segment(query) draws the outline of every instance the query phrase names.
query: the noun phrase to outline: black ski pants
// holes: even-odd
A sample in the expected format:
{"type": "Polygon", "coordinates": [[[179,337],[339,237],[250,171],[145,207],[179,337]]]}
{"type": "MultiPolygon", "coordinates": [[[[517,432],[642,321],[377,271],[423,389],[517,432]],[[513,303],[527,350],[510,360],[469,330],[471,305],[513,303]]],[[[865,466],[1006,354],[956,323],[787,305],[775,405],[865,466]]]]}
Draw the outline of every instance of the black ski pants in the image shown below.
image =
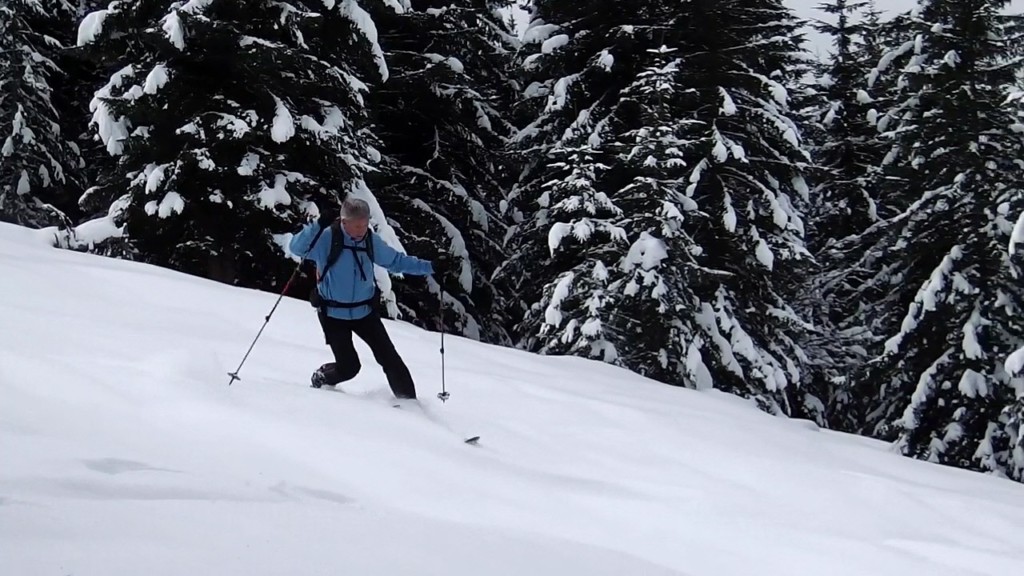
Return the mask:
{"type": "Polygon", "coordinates": [[[362,367],[352,339],[353,333],[365,342],[371,350],[377,363],[382,367],[394,396],[401,398],[416,398],[415,386],[408,368],[396,350],[389,336],[378,312],[374,311],[366,317],[355,320],[344,320],[332,318],[321,312],[319,316],[327,342],[335,356],[335,362],[327,364],[321,367],[329,385],[334,385],[350,380],[356,376],[362,367]]]}

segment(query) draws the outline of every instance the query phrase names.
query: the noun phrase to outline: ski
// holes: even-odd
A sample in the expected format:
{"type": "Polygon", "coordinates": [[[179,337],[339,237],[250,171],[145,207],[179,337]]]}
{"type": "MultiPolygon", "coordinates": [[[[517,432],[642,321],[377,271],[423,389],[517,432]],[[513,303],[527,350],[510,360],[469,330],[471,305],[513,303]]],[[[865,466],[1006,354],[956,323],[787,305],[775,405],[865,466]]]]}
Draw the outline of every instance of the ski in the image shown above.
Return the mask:
{"type": "MultiPolygon", "coordinates": [[[[450,431],[455,432],[446,423],[438,421],[434,416],[427,413],[423,407],[421,406],[424,416],[428,419],[442,426],[450,431]]],[[[463,438],[464,443],[476,446],[480,439],[479,435],[463,438]]],[[[402,404],[392,404],[392,407],[399,409],[403,409],[402,404]]]]}
{"type": "MultiPolygon", "coordinates": [[[[419,407],[424,416],[429,420],[455,433],[448,425],[431,414],[421,405],[419,407]]],[[[338,393],[346,394],[342,389],[335,386],[324,385],[320,387],[310,386],[310,388],[318,390],[330,391],[338,393]]],[[[463,437],[464,444],[477,445],[481,438],[478,434],[473,436],[463,437]]],[[[403,409],[403,405],[398,403],[392,403],[392,408],[403,409]]]]}

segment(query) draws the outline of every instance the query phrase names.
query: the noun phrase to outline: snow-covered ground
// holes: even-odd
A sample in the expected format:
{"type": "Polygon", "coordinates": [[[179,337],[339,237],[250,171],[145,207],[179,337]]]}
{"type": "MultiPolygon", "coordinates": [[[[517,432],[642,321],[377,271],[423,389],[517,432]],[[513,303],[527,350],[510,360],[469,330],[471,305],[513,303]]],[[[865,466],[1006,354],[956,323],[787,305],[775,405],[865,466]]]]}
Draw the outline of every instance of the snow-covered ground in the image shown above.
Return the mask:
{"type": "Polygon", "coordinates": [[[397,322],[388,326],[417,379],[428,412],[392,409],[383,375],[360,345],[367,366],[345,393],[309,389],[308,372],[329,358],[313,314],[307,303],[285,299],[235,386],[226,381],[276,298],[146,266],[53,249],[39,232],[0,224],[0,574],[13,576],[354,575],[786,575],[872,576],[1013,574],[1024,565],[1024,485],[899,457],[877,442],[765,415],[737,397],[667,387],[606,365],[572,358],[544,358],[454,338],[447,345],[451,401],[440,405],[438,336],[397,322]],[[460,441],[469,433],[483,436],[478,447],[460,441]]]}

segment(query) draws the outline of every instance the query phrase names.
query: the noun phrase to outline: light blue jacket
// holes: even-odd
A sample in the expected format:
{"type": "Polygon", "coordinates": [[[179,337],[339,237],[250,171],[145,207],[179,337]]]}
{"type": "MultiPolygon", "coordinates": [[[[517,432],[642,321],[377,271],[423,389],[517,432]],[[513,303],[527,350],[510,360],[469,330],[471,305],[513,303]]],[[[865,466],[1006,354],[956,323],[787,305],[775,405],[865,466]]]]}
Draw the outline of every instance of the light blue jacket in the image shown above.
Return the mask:
{"type": "MultiPolygon", "coordinates": [[[[372,299],[375,294],[374,267],[367,252],[343,249],[339,257],[318,284],[320,295],[326,299],[344,303],[360,302],[372,299]]],[[[425,276],[434,274],[431,262],[400,253],[385,242],[376,234],[372,234],[374,263],[396,273],[425,276]]],[[[318,277],[322,277],[332,242],[332,228],[326,228],[305,259],[315,261],[318,277]]],[[[302,255],[306,253],[312,240],[320,229],[318,222],[311,222],[290,240],[289,249],[293,254],[302,255]]],[[[368,305],[351,308],[327,307],[329,317],[346,320],[353,320],[367,317],[373,309],[368,305]]],[[[366,238],[356,241],[341,228],[345,245],[366,249],[366,238]]]]}

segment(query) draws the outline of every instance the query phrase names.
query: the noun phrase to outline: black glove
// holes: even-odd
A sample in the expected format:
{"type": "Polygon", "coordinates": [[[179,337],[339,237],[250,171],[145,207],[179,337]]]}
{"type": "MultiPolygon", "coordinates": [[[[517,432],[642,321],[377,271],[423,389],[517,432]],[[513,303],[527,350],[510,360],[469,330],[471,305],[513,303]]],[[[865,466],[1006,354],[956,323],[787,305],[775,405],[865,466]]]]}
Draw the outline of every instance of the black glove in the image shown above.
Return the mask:
{"type": "Polygon", "coordinates": [[[451,255],[445,252],[440,254],[431,262],[435,277],[436,276],[444,276],[451,272],[454,268],[454,263],[451,255]]]}
{"type": "Polygon", "coordinates": [[[340,217],[340,211],[336,206],[330,205],[322,210],[321,214],[316,222],[320,225],[321,229],[325,229],[335,222],[340,217]]]}

